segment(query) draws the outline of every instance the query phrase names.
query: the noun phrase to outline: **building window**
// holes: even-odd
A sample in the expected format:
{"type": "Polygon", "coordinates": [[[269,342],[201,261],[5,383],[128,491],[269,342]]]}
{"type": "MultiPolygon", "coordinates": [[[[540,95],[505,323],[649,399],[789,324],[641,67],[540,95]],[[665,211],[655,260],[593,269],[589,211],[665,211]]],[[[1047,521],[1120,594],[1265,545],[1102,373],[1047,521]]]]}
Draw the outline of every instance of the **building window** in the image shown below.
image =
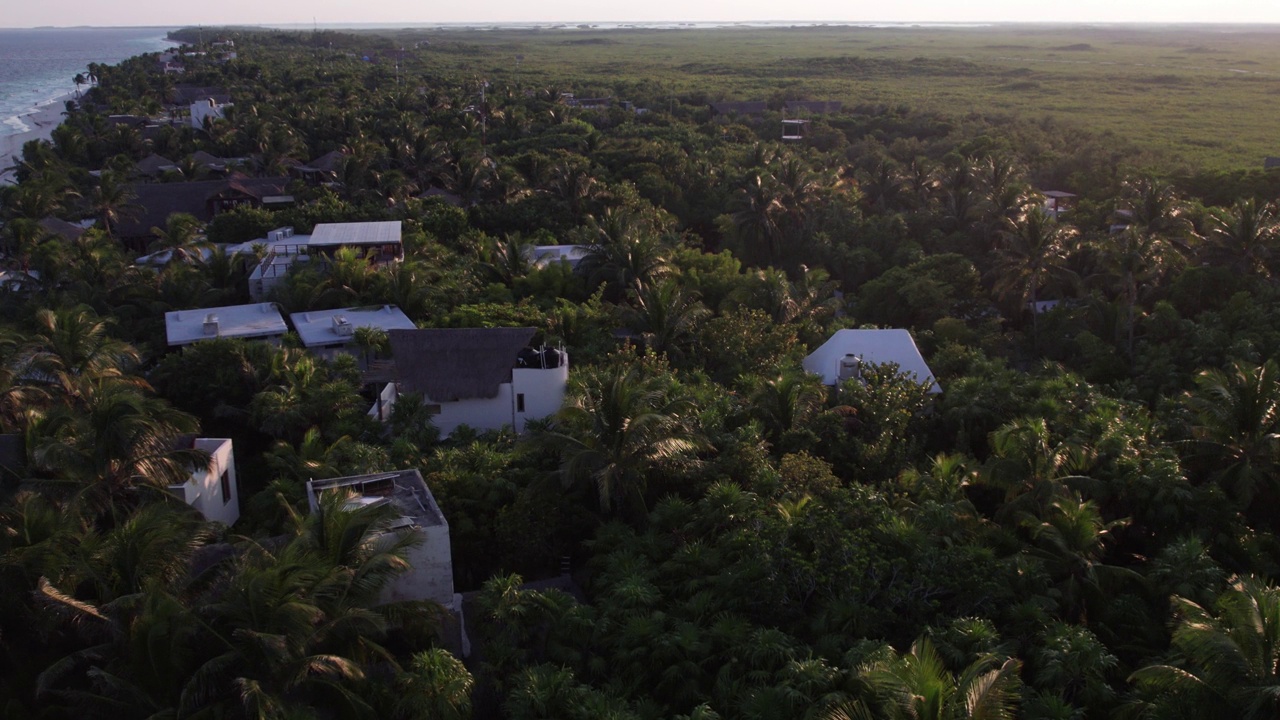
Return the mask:
{"type": "Polygon", "coordinates": [[[228,470],[224,470],[220,477],[220,485],[223,505],[228,503],[231,497],[231,492],[229,474],[229,468],[228,470]]]}
{"type": "Polygon", "coordinates": [[[525,396],[522,392],[516,395],[516,410],[521,413],[525,412],[525,396]]]}

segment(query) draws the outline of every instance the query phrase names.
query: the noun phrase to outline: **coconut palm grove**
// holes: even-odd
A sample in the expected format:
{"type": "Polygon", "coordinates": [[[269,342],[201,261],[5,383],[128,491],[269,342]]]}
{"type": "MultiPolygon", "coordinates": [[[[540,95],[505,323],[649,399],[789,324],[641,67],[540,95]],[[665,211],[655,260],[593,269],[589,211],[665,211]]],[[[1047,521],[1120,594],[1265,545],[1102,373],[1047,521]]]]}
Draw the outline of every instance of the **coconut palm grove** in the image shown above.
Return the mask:
{"type": "MultiPolygon", "coordinates": [[[[478,35],[400,31],[277,31],[197,28],[173,33],[183,49],[88,68],[51,141],[29,141],[0,200],[0,712],[3,718],[509,720],[1275,718],[1280,712],[1280,178],[1250,157],[1247,169],[1196,168],[1129,141],[1025,114],[958,112],[822,95],[820,82],[769,89],[732,74],[733,58],[683,83],[622,64],[609,74],[557,63],[490,58],[478,35]],[[533,343],[571,357],[562,409],[521,428],[440,430],[435,401],[408,393],[380,418],[378,372],[415,363],[380,330],[357,329],[348,353],[317,354],[292,331],[276,342],[213,336],[178,348],[166,342],[166,314],[259,302],[249,280],[276,229],[399,220],[404,255],[382,262],[353,247],[290,266],[263,298],[286,314],[394,305],[419,329],[533,328],[533,343]],[[448,526],[456,608],[425,599],[388,599],[388,587],[425,570],[408,559],[424,538],[398,529],[394,511],[335,492],[309,497],[308,481],[418,470],[448,526]],[[830,386],[803,361],[843,329],[906,329],[932,376],[870,361],[830,386]],[[240,517],[230,525],[210,520],[172,491],[211,461],[192,436],[233,441],[240,517]],[[254,201],[190,208],[171,198],[215,181],[254,201]],[[180,96],[194,86],[213,98],[195,123],[180,96]],[[538,247],[577,245],[575,261],[541,262],[538,247]]],[[[547,35],[527,41],[604,54],[610,41],[547,35]]]]}

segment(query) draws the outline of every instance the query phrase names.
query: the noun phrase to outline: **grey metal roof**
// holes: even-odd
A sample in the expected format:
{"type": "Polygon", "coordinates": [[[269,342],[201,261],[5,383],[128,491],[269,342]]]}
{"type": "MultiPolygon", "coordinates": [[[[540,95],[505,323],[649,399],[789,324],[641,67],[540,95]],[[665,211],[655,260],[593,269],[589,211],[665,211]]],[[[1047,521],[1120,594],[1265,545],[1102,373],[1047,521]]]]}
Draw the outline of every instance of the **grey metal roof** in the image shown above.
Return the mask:
{"type": "Polygon", "coordinates": [[[317,224],[313,230],[309,244],[314,247],[326,247],[371,245],[397,245],[401,243],[401,221],[381,221],[379,222],[332,223],[317,224]]]}

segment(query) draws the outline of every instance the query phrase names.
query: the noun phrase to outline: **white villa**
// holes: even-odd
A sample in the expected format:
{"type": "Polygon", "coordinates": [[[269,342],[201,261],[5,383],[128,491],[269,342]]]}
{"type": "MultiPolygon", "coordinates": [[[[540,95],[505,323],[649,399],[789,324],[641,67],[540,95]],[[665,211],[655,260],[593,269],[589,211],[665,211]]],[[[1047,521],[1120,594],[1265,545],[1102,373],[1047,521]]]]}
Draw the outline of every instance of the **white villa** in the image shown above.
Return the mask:
{"type": "Polygon", "coordinates": [[[166,312],[165,316],[167,339],[169,347],[181,346],[204,340],[219,338],[263,339],[276,344],[287,331],[284,319],[274,303],[256,303],[252,304],[166,312]]]}
{"type": "Polygon", "coordinates": [[[265,247],[267,251],[265,258],[252,272],[249,278],[250,296],[255,300],[264,300],[296,263],[304,263],[321,254],[331,255],[340,248],[349,247],[370,255],[372,263],[397,262],[403,258],[402,227],[400,221],[377,221],[379,222],[323,223],[315,225],[311,235],[296,234],[291,226],[271,230],[264,238],[228,247],[228,254],[253,252],[255,246],[265,247]]]}
{"type": "Polygon", "coordinates": [[[861,368],[868,364],[896,364],[901,372],[914,377],[917,382],[931,384],[930,393],[942,393],[941,389],[908,331],[904,329],[841,329],[803,361],[805,371],[822,376],[824,384],[836,385],[847,380],[861,377],[861,368]]]}
{"type": "Polygon", "coordinates": [[[195,470],[186,482],[169,486],[170,492],[203,515],[206,520],[222,523],[227,526],[234,525],[240,515],[237,480],[232,440],[224,438],[191,438],[189,448],[209,453],[210,461],[208,467],[195,470]]]}
{"type": "Polygon", "coordinates": [[[197,130],[204,130],[206,121],[211,122],[218,120],[225,119],[226,108],[231,107],[232,103],[225,103],[219,104],[216,99],[212,97],[194,102],[189,106],[191,126],[197,130]]]}
{"type": "Polygon", "coordinates": [[[399,330],[415,330],[416,326],[396,305],[358,307],[296,313],[290,315],[290,321],[304,344],[312,352],[322,357],[331,358],[338,353],[350,352],[349,345],[353,342],[356,328],[365,327],[386,331],[399,330]]]}
{"type": "Polygon", "coordinates": [[[397,516],[391,523],[391,532],[416,533],[422,537],[422,542],[409,549],[406,559],[412,568],[395,579],[384,592],[381,600],[385,603],[414,600],[432,600],[460,614],[462,597],[454,593],[449,525],[418,470],[403,471],[321,480],[309,480],[306,485],[311,512],[319,511],[321,494],[328,492],[341,492],[350,495],[344,506],[349,509],[389,505],[397,516]]]}
{"type": "Polygon", "coordinates": [[[370,414],[387,422],[398,396],[413,393],[421,396],[434,416],[434,423],[444,437],[463,425],[480,430],[492,430],[510,426],[522,433],[528,420],[548,417],[561,408],[567,386],[569,357],[563,349],[529,347],[536,332],[535,328],[454,329],[394,330],[388,333],[394,361],[393,382],[387,385],[370,414]]]}

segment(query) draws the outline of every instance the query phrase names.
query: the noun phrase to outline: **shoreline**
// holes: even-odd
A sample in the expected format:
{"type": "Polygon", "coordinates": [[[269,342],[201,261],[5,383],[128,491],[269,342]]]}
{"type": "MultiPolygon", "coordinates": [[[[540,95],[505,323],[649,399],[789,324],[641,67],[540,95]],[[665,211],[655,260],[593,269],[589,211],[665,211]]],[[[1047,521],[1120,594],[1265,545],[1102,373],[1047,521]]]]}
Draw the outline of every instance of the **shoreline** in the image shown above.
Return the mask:
{"type": "Polygon", "coordinates": [[[20,160],[23,146],[31,140],[50,140],[54,130],[63,120],[66,100],[76,100],[76,93],[72,92],[35,107],[28,113],[19,116],[24,124],[30,127],[27,131],[10,135],[0,136],[0,185],[11,185],[17,183],[10,168],[20,160]]]}

